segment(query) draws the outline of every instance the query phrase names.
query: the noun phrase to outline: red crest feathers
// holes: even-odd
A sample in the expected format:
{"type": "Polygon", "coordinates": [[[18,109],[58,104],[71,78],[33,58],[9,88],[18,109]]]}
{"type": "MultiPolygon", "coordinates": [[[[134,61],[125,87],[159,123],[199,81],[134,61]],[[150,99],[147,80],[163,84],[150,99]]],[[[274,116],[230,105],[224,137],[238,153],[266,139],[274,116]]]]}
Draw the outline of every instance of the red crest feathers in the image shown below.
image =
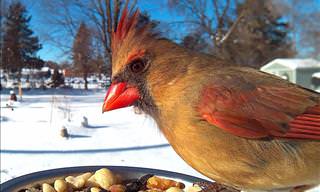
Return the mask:
{"type": "Polygon", "coordinates": [[[116,49],[116,45],[122,41],[129,33],[131,31],[135,28],[138,22],[140,12],[137,8],[133,13],[128,12],[128,10],[127,6],[123,9],[120,20],[116,29],[112,34],[112,42],[111,46],[113,51],[116,49]]]}

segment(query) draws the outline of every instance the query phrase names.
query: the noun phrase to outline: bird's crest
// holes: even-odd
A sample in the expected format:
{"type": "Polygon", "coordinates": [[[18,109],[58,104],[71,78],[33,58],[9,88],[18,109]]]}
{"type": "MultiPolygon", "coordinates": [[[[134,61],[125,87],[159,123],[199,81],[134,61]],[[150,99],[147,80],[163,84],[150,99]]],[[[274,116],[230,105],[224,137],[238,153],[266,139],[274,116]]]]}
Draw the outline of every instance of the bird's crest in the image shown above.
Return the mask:
{"type": "Polygon", "coordinates": [[[131,31],[134,31],[136,26],[138,22],[138,18],[140,13],[138,9],[135,10],[134,13],[130,13],[128,10],[127,6],[123,9],[120,20],[115,30],[115,31],[112,32],[112,42],[111,47],[113,51],[115,51],[118,44],[122,42],[128,35],[131,31]]]}
{"type": "Polygon", "coordinates": [[[151,31],[154,27],[152,23],[140,20],[141,16],[139,9],[128,9],[128,6],[126,5],[123,10],[118,24],[116,28],[112,33],[111,46],[113,62],[116,66],[112,67],[119,68],[122,64],[127,63],[128,59],[132,58],[145,52],[142,45],[147,43],[151,41],[150,37],[157,35],[157,34],[151,31]],[[121,63],[114,61],[115,58],[117,60],[122,59],[121,63]],[[126,59],[124,55],[128,56],[126,59]],[[124,59],[127,61],[122,60],[124,59]]]}

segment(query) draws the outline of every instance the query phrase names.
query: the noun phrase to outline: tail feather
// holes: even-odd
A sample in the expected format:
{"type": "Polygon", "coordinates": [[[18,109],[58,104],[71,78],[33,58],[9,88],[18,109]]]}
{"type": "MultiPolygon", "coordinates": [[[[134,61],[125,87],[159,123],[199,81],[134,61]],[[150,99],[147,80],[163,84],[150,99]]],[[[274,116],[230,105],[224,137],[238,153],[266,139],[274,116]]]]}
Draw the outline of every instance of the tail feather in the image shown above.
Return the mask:
{"type": "Polygon", "coordinates": [[[295,121],[301,120],[302,121],[318,122],[320,122],[319,116],[320,116],[320,115],[314,115],[313,117],[310,117],[310,115],[301,115],[303,116],[299,116],[295,118],[295,121]]]}
{"type": "Polygon", "coordinates": [[[320,126],[318,125],[319,126],[315,125],[310,125],[306,124],[309,123],[307,122],[304,124],[294,124],[296,123],[289,124],[290,128],[290,130],[294,128],[296,129],[305,130],[311,130],[320,131],[320,126]]]}
{"type": "Polygon", "coordinates": [[[300,138],[311,139],[320,140],[320,104],[315,106],[307,109],[306,112],[298,116],[289,123],[289,128],[288,132],[284,135],[284,137],[291,138],[300,138]]]}

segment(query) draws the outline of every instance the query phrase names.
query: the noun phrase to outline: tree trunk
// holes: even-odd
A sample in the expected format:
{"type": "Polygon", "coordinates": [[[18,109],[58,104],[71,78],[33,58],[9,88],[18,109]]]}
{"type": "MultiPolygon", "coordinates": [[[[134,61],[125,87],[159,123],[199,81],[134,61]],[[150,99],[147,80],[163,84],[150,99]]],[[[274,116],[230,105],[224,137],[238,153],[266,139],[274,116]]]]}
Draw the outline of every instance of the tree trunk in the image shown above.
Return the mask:
{"type": "Polygon", "coordinates": [[[17,77],[19,84],[21,81],[22,71],[21,67],[19,70],[18,68],[18,77],[17,77]]]}
{"type": "Polygon", "coordinates": [[[83,76],[85,84],[84,85],[84,89],[87,90],[88,90],[88,83],[87,78],[88,74],[86,73],[84,73],[84,78],[83,76]]]}
{"type": "Polygon", "coordinates": [[[102,70],[99,70],[98,75],[98,79],[101,80],[102,78],[102,70]]]}

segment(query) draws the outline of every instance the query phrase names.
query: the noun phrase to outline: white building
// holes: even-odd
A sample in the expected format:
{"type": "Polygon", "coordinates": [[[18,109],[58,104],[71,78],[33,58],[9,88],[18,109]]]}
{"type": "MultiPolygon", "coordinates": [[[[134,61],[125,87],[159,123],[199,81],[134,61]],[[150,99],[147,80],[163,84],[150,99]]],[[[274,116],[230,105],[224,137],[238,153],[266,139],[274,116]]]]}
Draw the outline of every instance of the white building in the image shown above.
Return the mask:
{"type": "Polygon", "coordinates": [[[316,87],[312,83],[312,77],[315,73],[320,72],[320,62],[316,60],[312,59],[276,59],[261,67],[261,69],[259,70],[276,75],[297,84],[310,89],[315,89],[316,87]]]}

